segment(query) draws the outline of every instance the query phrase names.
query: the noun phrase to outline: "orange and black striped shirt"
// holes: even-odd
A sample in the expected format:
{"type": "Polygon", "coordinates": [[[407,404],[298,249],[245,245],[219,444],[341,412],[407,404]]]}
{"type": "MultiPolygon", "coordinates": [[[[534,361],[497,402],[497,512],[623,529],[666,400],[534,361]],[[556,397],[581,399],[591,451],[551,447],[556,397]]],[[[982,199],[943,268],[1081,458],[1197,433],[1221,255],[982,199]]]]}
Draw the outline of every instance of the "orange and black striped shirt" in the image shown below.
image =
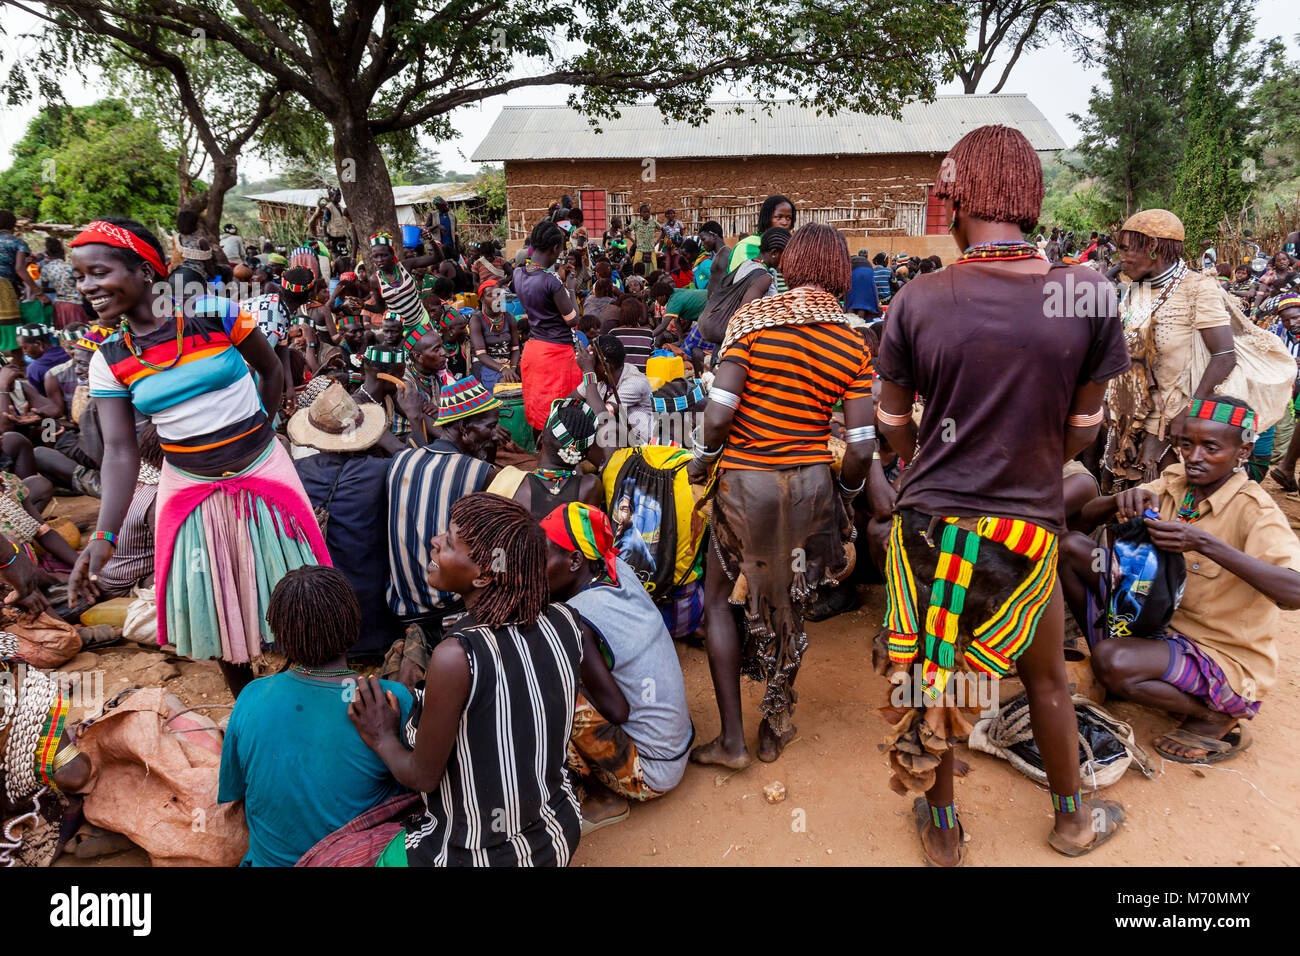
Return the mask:
{"type": "Polygon", "coordinates": [[[727,349],[722,361],[736,363],[747,371],[747,377],[721,463],[722,468],[760,470],[785,468],[832,461],[827,447],[832,409],[837,402],[871,395],[872,361],[860,334],[850,326],[830,322],[809,325],[763,328],[741,337],[727,349]]]}

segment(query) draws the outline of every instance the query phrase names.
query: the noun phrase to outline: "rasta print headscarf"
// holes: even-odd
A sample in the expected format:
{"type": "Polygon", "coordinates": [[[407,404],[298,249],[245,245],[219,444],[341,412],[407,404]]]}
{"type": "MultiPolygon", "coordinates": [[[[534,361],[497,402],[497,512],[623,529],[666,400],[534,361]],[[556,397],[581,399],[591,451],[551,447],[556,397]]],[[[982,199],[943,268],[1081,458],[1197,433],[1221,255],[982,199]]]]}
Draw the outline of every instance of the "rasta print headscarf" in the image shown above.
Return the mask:
{"type": "Polygon", "coordinates": [[[601,511],[581,502],[572,502],[558,507],[540,522],[540,526],[550,541],[566,551],[577,551],[589,560],[604,560],[607,575],[614,584],[618,584],[616,565],[617,553],[614,546],[614,536],[607,516],[601,511]]]}

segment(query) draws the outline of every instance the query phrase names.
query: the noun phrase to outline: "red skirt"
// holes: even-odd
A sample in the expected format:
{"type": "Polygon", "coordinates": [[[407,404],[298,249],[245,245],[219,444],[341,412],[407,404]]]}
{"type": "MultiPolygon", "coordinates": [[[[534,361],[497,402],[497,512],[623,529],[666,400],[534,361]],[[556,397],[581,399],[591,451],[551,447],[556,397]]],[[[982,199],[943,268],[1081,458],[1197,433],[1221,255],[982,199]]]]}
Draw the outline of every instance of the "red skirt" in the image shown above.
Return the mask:
{"type": "Polygon", "coordinates": [[[55,301],[53,304],[54,308],[54,327],[61,330],[71,324],[88,322],[88,318],[81,304],[55,301]]]}
{"type": "Polygon", "coordinates": [[[524,403],[525,418],[532,427],[539,429],[544,427],[554,400],[568,395],[582,383],[582,373],[575,362],[573,345],[550,343],[531,338],[524,346],[520,370],[524,403]]]}

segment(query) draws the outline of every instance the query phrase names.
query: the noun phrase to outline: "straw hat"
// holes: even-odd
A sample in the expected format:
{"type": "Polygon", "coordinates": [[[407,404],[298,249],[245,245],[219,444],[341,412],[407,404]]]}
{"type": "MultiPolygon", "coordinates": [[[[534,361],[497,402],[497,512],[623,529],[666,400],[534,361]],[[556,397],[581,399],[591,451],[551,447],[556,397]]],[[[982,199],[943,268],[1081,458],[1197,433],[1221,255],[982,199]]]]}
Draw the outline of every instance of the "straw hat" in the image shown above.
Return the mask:
{"type": "Polygon", "coordinates": [[[1161,209],[1150,209],[1134,214],[1122,225],[1121,230],[1142,234],[1154,239],[1163,239],[1185,241],[1185,228],[1179,218],[1171,212],[1161,209]]]}
{"type": "Polygon", "coordinates": [[[288,420],[287,431],[290,439],[296,444],[312,447],[322,451],[362,451],[371,447],[379,440],[387,426],[386,414],[382,405],[372,404],[359,405],[337,381],[328,387],[306,408],[298,411],[288,420]]]}

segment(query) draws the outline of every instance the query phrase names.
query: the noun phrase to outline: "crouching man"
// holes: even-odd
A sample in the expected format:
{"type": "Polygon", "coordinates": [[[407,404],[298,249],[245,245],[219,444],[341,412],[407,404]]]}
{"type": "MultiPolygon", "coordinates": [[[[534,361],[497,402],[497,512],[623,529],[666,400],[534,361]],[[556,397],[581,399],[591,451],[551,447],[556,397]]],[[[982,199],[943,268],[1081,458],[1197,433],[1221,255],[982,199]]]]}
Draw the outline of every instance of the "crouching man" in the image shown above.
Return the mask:
{"type": "MultiPolygon", "coordinates": [[[[1154,637],[1106,637],[1104,633],[1091,634],[1093,670],[1109,691],[1118,696],[1184,716],[1179,726],[1155,740],[1154,749],[1168,760],[1186,763],[1218,762],[1244,751],[1252,741],[1245,722],[1258,714],[1261,698],[1277,680],[1278,650],[1274,634],[1280,607],[1300,608],[1300,542],[1280,507],[1243,470],[1254,444],[1255,414],[1242,400],[1217,397],[1192,401],[1174,444],[1183,461],[1169,466],[1154,482],[1091,501],[1082,511],[1084,525],[1133,518],[1152,508],[1160,518],[1145,520],[1152,543],[1165,551],[1185,553],[1187,586],[1165,634],[1154,637]]],[[[1101,599],[1102,581],[1093,564],[1091,539],[1072,533],[1063,550],[1062,583],[1077,618],[1085,624],[1098,616],[1089,609],[1101,599]]]]}

